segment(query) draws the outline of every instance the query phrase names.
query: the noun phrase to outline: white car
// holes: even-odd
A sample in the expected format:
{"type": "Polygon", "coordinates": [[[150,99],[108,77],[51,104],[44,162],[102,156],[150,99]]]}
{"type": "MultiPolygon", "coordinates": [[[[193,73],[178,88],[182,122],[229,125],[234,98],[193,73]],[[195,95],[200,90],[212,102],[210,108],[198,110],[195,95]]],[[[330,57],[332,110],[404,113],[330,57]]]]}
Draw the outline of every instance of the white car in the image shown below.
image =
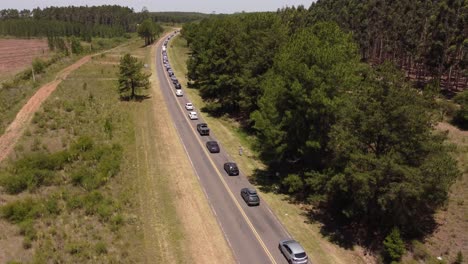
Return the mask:
{"type": "Polygon", "coordinates": [[[186,110],[193,110],[194,109],[193,104],[189,102],[190,103],[186,103],[185,106],[186,110]]]}
{"type": "Polygon", "coordinates": [[[180,97],[183,96],[183,93],[181,89],[177,89],[175,93],[176,95],[176,96],[180,97]]]}
{"type": "Polygon", "coordinates": [[[198,118],[197,113],[193,111],[191,113],[190,111],[188,115],[191,120],[197,120],[198,118]]]}

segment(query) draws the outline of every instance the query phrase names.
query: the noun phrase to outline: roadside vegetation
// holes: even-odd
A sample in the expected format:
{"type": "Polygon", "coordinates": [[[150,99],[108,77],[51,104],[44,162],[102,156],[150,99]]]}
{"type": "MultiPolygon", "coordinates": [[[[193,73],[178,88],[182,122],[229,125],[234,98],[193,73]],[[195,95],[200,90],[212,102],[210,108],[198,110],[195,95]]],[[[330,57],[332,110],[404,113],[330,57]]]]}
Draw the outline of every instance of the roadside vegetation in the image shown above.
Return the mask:
{"type": "MultiPolygon", "coordinates": [[[[0,170],[0,180],[2,203],[0,213],[3,230],[11,230],[13,237],[2,237],[0,243],[7,253],[7,261],[42,263],[49,261],[73,263],[95,261],[102,263],[141,261],[145,257],[139,248],[143,244],[139,241],[142,234],[138,229],[139,221],[134,207],[136,203],[131,176],[131,166],[127,152],[135,143],[134,139],[132,115],[125,103],[120,101],[115,84],[118,72],[117,61],[110,55],[105,54],[97,57],[74,72],[65,80],[37,112],[8,162],[4,162],[0,170]],[[23,237],[20,244],[14,237],[23,237]]],[[[138,41],[132,40],[130,45],[126,45],[126,50],[132,50],[141,45],[138,41]]]]}
{"type": "MultiPolygon", "coordinates": [[[[230,118],[239,120],[240,134],[251,141],[258,158],[266,165],[254,169],[252,179],[265,190],[288,194],[291,201],[304,204],[310,221],[322,223],[321,232],[332,241],[346,248],[358,245],[380,254],[381,261],[388,263],[401,260],[413,239],[422,240],[433,233],[438,225],[433,215],[448,203],[452,186],[460,177],[455,151],[445,135],[434,128],[442,119],[440,106],[444,100],[434,87],[449,91],[457,90],[463,77],[453,79],[444,77],[448,72],[455,73],[463,65],[457,54],[463,47],[457,34],[447,36],[445,49],[455,49],[455,53],[435,54],[434,42],[425,44],[432,53],[424,55],[429,60],[419,67],[424,77],[404,79],[415,69],[407,69],[397,53],[393,58],[384,52],[384,47],[371,47],[382,50],[377,61],[374,53],[369,53],[366,41],[356,38],[379,24],[369,24],[369,28],[362,29],[344,26],[338,18],[326,15],[329,10],[322,0],[307,10],[301,7],[281,10],[275,13],[240,14],[214,17],[184,26],[182,33],[190,50],[187,75],[189,87],[197,89],[205,103],[203,110],[213,117],[230,118]],[[450,58],[452,64],[444,68],[440,65],[450,58]],[[441,60],[436,62],[431,60],[440,55],[441,60]],[[432,81],[419,83],[419,78],[432,81]]],[[[464,8],[457,3],[451,2],[446,6],[437,4],[424,11],[437,16],[429,26],[439,29],[441,19],[450,12],[458,12],[464,8]]],[[[457,22],[465,19],[460,16],[450,21],[453,32],[459,30],[457,22]]],[[[455,259],[457,251],[445,255],[450,261],[455,259]]],[[[362,13],[356,14],[364,16],[371,6],[363,5],[362,13]]],[[[396,38],[391,45],[403,45],[396,38]]],[[[340,1],[328,1],[338,6],[340,1]]],[[[457,116],[464,116],[462,108],[457,116]]]]}

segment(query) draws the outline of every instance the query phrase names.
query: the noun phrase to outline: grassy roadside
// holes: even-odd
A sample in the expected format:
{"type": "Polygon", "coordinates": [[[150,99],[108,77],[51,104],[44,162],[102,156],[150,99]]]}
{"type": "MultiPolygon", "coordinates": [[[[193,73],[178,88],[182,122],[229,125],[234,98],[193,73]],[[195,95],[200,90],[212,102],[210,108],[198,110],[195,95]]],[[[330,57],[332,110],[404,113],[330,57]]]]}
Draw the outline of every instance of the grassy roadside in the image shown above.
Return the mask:
{"type": "MultiPolygon", "coordinates": [[[[144,257],[141,240],[142,232],[139,227],[141,221],[134,207],[138,204],[134,199],[133,178],[133,154],[126,149],[135,145],[131,113],[132,105],[119,101],[115,87],[118,66],[114,58],[110,54],[96,57],[68,76],[45,102],[36,114],[10,157],[10,162],[5,162],[6,168],[0,172],[2,187],[0,194],[1,215],[0,226],[7,235],[0,237],[0,247],[5,250],[0,256],[0,262],[5,263],[12,261],[39,263],[54,262],[81,263],[85,262],[104,263],[142,261],[144,257]]],[[[128,45],[121,46],[120,51],[136,49],[139,41],[130,41],[128,45]]]]}
{"type": "Polygon", "coordinates": [[[154,47],[142,47],[142,40],[135,39],[93,59],[71,74],[51,95],[36,114],[8,160],[2,163],[5,167],[0,172],[0,263],[43,263],[47,262],[78,263],[234,263],[232,255],[187,158],[171,120],[158,86],[156,75],[151,76],[152,87],[147,93],[151,98],[140,102],[123,102],[118,99],[116,84],[119,60],[124,53],[130,53],[152,67],[145,70],[155,72],[154,47]]]}
{"type": "MultiPolygon", "coordinates": [[[[332,243],[325,237],[320,234],[320,223],[311,223],[305,214],[301,205],[289,203],[286,196],[277,194],[270,192],[262,192],[261,196],[270,206],[273,211],[289,232],[304,246],[310,257],[313,263],[365,263],[361,249],[357,248],[349,250],[340,247],[332,243]]],[[[257,156],[251,147],[252,138],[240,131],[238,124],[227,118],[214,118],[202,112],[201,114],[231,157],[238,163],[242,171],[247,175],[251,175],[256,168],[262,168],[264,165],[256,158],[257,156]],[[243,156],[238,156],[238,149],[241,145],[245,151],[243,156]]],[[[200,97],[197,90],[191,89],[187,89],[187,73],[186,64],[189,50],[187,49],[185,40],[177,36],[170,44],[169,49],[169,57],[174,70],[179,79],[183,85],[184,91],[199,109],[205,105],[200,97]]]]}

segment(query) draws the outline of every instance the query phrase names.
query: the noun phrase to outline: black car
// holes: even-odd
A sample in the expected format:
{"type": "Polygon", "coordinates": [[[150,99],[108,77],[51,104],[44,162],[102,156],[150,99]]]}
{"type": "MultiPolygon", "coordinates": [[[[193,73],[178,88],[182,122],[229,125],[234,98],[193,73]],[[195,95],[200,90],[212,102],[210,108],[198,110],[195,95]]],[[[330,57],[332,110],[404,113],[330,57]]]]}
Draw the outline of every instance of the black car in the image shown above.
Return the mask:
{"type": "Polygon", "coordinates": [[[182,88],[180,83],[176,83],[175,86],[176,89],[181,89],[182,88]]]}
{"type": "Polygon", "coordinates": [[[218,143],[215,141],[208,141],[206,144],[206,146],[210,152],[211,153],[219,153],[220,151],[220,149],[218,143]]]}
{"type": "Polygon", "coordinates": [[[242,197],[247,204],[247,205],[252,206],[256,205],[257,207],[260,203],[260,200],[258,195],[255,189],[249,188],[243,188],[240,193],[242,197]]]}
{"type": "Polygon", "coordinates": [[[235,176],[239,175],[239,170],[236,163],[232,162],[228,162],[224,164],[224,169],[230,177],[231,176],[235,176]]]}
{"type": "Polygon", "coordinates": [[[177,78],[173,75],[172,77],[171,75],[171,79],[173,83],[174,84],[178,83],[178,82],[177,78]]]}
{"type": "Polygon", "coordinates": [[[168,71],[168,75],[171,76],[175,75],[174,74],[174,72],[172,71],[168,71]]]}

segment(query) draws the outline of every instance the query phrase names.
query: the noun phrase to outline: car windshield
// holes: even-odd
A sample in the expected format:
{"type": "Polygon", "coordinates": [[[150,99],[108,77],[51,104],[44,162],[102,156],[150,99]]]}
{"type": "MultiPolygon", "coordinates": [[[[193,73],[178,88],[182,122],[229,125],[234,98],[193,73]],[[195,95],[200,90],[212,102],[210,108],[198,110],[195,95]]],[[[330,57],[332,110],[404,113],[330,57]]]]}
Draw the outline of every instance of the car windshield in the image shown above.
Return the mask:
{"type": "Polygon", "coordinates": [[[256,190],[250,189],[248,190],[249,194],[254,195],[256,195],[256,193],[257,195],[256,190]]]}
{"type": "Polygon", "coordinates": [[[305,252],[301,252],[303,253],[298,253],[293,255],[297,258],[305,258],[306,257],[306,253],[305,252]]]}

